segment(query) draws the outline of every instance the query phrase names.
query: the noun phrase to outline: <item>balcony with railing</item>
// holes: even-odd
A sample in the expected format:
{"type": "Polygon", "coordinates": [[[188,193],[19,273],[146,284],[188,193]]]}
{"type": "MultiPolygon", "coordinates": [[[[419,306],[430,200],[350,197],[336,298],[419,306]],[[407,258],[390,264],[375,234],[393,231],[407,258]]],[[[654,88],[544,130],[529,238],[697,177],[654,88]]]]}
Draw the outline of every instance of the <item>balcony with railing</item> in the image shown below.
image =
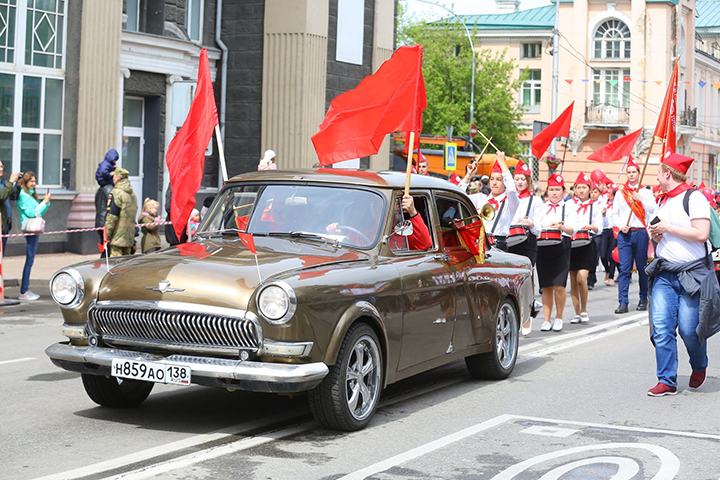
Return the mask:
{"type": "Polygon", "coordinates": [[[678,121],[681,126],[697,127],[697,108],[692,108],[688,107],[678,112],[678,121]]]}
{"type": "Polygon", "coordinates": [[[585,123],[590,125],[607,126],[625,126],[629,125],[629,108],[611,105],[590,105],[586,107],[585,118],[585,123]]]}

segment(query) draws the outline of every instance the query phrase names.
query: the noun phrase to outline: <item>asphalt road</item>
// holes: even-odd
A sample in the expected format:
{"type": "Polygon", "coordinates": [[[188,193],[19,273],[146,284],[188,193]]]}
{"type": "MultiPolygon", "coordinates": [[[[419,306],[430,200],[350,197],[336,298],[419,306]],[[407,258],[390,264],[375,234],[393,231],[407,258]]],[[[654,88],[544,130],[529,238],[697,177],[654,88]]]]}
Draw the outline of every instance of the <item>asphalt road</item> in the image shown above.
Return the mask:
{"type": "MultiPolygon", "coordinates": [[[[98,407],[85,395],[79,375],[58,369],[44,356],[44,348],[60,339],[60,313],[43,290],[40,302],[0,309],[0,406],[0,479],[64,478],[263,479],[608,479],[718,479],[720,475],[720,417],[718,413],[720,338],[710,339],[708,380],[698,392],[687,389],[690,370],[685,352],[680,350],[680,393],[674,397],[650,398],[645,391],[656,383],[653,349],[649,341],[646,314],[637,312],[615,317],[616,291],[611,287],[600,286],[591,293],[589,325],[567,325],[561,333],[539,332],[539,320],[530,336],[522,339],[518,366],[509,380],[494,382],[472,380],[460,361],[388,387],[374,421],[363,431],[345,434],[325,430],[312,421],[305,398],[225,391],[195,386],[186,387],[156,386],[148,400],[137,409],[114,410],[98,407]]],[[[571,303],[568,297],[565,319],[571,318],[571,303]]],[[[630,298],[638,299],[633,282],[630,298]]]]}

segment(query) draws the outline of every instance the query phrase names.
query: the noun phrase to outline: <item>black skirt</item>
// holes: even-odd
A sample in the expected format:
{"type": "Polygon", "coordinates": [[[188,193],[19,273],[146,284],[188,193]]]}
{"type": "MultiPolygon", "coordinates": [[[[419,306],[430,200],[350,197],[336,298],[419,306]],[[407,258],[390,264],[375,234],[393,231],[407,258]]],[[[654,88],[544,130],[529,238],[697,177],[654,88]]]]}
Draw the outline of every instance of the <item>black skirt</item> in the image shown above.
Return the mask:
{"type": "Polygon", "coordinates": [[[570,263],[570,246],[571,242],[570,237],[563,236],[562,243],[552,246],[538,247],[537,252],[537,268],[539,283],[541,288],[557,286],[566,287],[570,263]]]}
{"type": "Polygon", "coordinates": [[[586,270],[591,271],[595,270],[597,263],[597,247],[596,242],[592,241],[589,244],[583,247],[575,248],[571,248],[570,271],[586,270]]]}
{"type": "Polygon", "coordinates": [[[535,266],[537,260],[538,250],[537,243],[537,239],[535,235],[529,232],[528,233],[527,240],[519,244],[509,247],[509,252],[515,254],[519,255],[524,256],[531,260],[533,266],[535,266]]]}

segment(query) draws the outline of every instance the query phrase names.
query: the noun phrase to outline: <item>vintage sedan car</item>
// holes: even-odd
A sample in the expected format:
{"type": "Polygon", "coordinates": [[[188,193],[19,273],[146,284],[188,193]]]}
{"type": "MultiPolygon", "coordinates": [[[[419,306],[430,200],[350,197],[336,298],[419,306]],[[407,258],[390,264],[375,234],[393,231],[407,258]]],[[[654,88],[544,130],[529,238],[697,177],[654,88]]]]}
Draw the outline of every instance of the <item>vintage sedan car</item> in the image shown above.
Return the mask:
{"type": "Polygon", "coordinates": [[[56,272],[51,281],[51,291],[64,316],[62,332],[69,340],[51,346],[45,351],[58,367],[81,373],[84,387],[91,400],[105,407],[134,407],[146,399],[155,383],[192,384],[282,394],[307,391],[312,412],[322,426],[349,431],[365,427],[376,410],[382,389],[391,383],[462,358],[473,376],[494,379],[507,378],[516,363],[520,324],[534,315],[530,261],[490,247],[482,263],[459,242],[456,227],[476,220],[473,204],[457,187],[442,179],[413,175],[410,189],[420,220],[427,228],[425,250],[418,250],[413,238],[423,232],[408,228],[401,209],[405,175],[399,172],[371,172],[322,169],[257,172],[241,175],[227,181],[200,226],[194,241],[145,255],[110,258],[109,272],[104,261],[81,263],[56,272]]]}

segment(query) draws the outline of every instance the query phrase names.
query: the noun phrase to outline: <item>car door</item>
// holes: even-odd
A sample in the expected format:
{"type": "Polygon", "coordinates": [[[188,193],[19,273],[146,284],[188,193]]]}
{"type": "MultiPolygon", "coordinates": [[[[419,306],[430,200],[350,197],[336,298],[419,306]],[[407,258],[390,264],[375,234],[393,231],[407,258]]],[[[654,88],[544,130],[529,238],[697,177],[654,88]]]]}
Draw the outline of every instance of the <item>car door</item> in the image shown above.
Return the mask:
{"type": "MultiPolygon", "coordinates": [[[[438,247],[438,239],[432,223],[431,205],[432,199],[429,192],[411,191],[416,207],[429,230],[433,241],[433,247],[426,251],[413,251],[402,245],[390,245],[392,261],[398,272],[401,282],[403,306],[403,320],[401,350],[398,366],[398,372],[446,354],[450,346],[455,315],[454,287],[456,280],[455,271],[450,264],[449,257],[438,247]]],[[[400,190],[393,195],[393,206],[397,216],[392,225],[398,224],[399,217],[397,213],[402,195],[400,190]]]]}
{"type": "MultiPolygon", "coordinates": [[[[496,272],[490,260],[493,254],[487,250],[484,263],[480,263],[472,253],[463,245],[458,236],[456,228],[461,225],[467,225],[478,220],[477,212],[469,200],[452,192],[435,192],[435,203],[439,220],[439,229],[443,251],[449,256],[451,266],[457,279],[454,290],[456,309],[456,317],[452,340],[452,350],[459,350],[472,345],[488,343],[494,333],[488,326],[495,324],[488,321],[494,317],[494,306],[497,302],[498,292],[496,281],[496,272]]],[[[483,242],[488,246],[483,237],[483,242]]]]}

